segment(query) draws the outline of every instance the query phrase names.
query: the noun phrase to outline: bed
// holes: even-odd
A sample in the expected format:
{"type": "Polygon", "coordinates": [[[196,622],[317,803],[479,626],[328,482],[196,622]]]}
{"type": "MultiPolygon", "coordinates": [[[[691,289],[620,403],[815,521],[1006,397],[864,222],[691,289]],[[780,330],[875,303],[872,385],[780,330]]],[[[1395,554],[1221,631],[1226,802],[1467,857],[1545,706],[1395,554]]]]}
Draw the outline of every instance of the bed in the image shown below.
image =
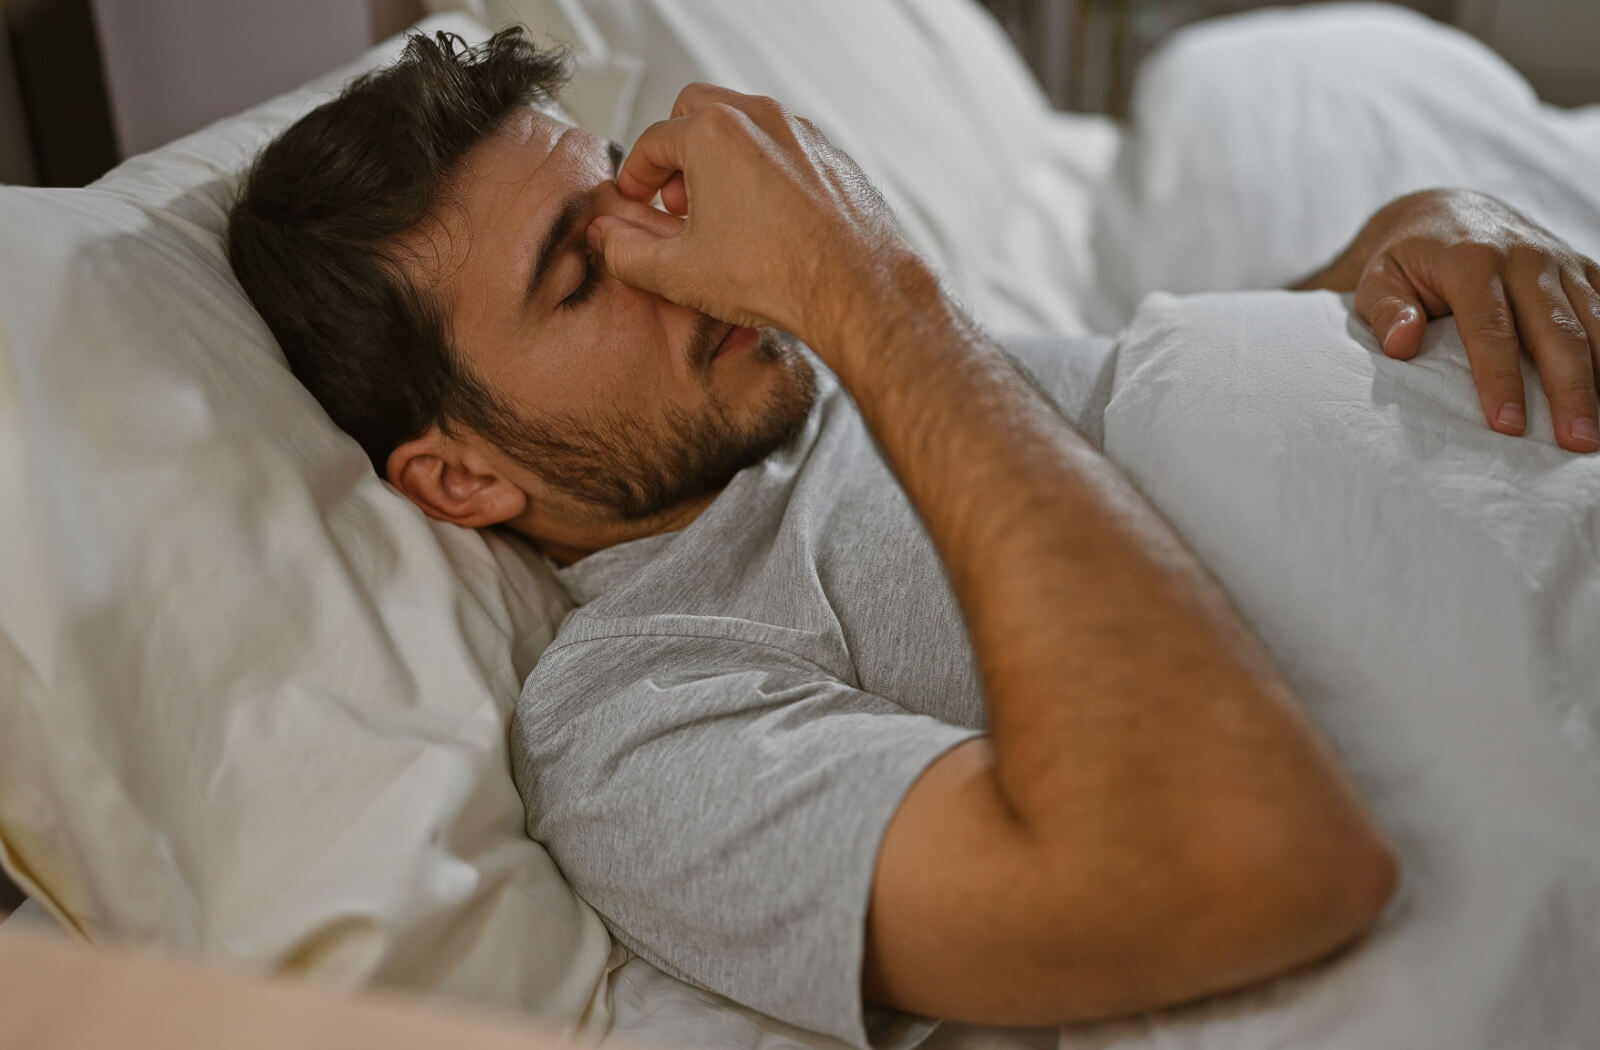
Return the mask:
{"type": "MultiPolygon", "coordinates": [[[[1343,5],[1234,18],[1186,30],[1146,65],[1128,125],[1052,112],[999,32],[971,0],[860,0],[849,5],[751,5],[731,0],[467,0],[422,25],[477,40],[513,17],[575,48],[577,78],[563,102],[573,120],[627,143],[694,78],[772,94],[811,116],[879,182],[911,239],[988,328],[1011,334],[1119,332],[1097,416],[1108,451],[1192,543],[1266,642],[1401,850],[1404,883],[1388,914],[1359,945],[1305,972],[1182,1009],[1054,1032],[939,1026],[926,1046],[957,1048],[1582,1047],[1600,1033],[1600,645],[1600,466],[1557,449],[1531,368],[1529,436],[1507,439],[1482,428],[1458,337],[1437,321],[1417,362],[1384,359],[1337,295],[1267,293],[1327,261],[1384,200],[1426,185],[1468,185],[1499,195],[1600,258],[1600,111],[1543,107],[1514,72],[1470,38],[1390,7],[1343,5]]],[[[567,607],[542,561],[513,537],[431,524],[378,479],[293,379],[228,272],[220,238],[227,201],[253,151],[354,73],[396,52],[391,41],[351,68],[124,165],[85,191],[0,190],[0,579],[0,862],[31,899],[17,915],[90,942],[148,945],[351,988],[373,983],[554,1019],[579,1032],[716,1048],[837,1046],[668,977],[618,948],[524,827],[505,749],[514,696],[567,607]]]]}

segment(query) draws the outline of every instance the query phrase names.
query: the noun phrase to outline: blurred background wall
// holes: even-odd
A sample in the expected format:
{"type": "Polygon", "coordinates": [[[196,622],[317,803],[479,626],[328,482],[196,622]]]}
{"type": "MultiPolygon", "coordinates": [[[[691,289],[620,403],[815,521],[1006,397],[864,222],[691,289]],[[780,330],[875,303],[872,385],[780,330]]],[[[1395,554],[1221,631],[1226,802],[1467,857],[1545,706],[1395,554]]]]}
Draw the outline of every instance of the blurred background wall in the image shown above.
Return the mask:
{"type": "Polygon", "coordinates": [[[112,100],[112,115],[118,153],[125,156],[155,148],[177,136],[297,86],[354,58],[376,41],[404,28],[424,15],[420,4],[363,0],[90,0],[112,100]]]}
{"type": "MultiPolygon", "coordinates": [[[[107,170],[120,157],[147,150],[352,60],[369,45],[422,17],[422,0],[0,0],[0,182],[81,185],[107,170]]],[[[1125,114],[1129,88],[1140,59],[1177,28],[1194,20],[1267,5],[1258,0],[981,0],[1010,33],[1057,105],[1070,109],[1125,114]]],[[[1474,32],[1518,66],[1547,101],[1569,106],[1600,101],[1600,0],[1405,0],[1406,5],[1474,32]]],[[[745,0],[751,3],[853,3],[857,0],[745,0]]]]}
{"type": "Polygon", "coordinates": [[[28,139],[28,131],[4,18],[0,16],[0,183],[33,183],[36,177],[31,145],[28,139]]]}
{"type": "MultiPolygon", "coordinates": [[[[1270,4],[1252,0],[982,0],[1007,30],[1037,73],[1050,98],[1061,108],[1124,114],[1134,71],[1141,57],[1177,28],[1196,20],[1267,6],[1295,6],[1310,0],[1277,0],[1270,4]]],[[[1460,26],[1493,46],[1522,71],[1546,101],[1567,106],[1600,102],[1600,3],[1595,0],[1397,0],[1402,4],[1436,19],[1460,26]]]]}
{"type": "Polygon", "coordinates": [[[423,17],[422,0],[0,0],[0,103],[0,181],[70,186],[92,181],[122,157],[145,151],[338,67],[381,39],[423,17]]]}

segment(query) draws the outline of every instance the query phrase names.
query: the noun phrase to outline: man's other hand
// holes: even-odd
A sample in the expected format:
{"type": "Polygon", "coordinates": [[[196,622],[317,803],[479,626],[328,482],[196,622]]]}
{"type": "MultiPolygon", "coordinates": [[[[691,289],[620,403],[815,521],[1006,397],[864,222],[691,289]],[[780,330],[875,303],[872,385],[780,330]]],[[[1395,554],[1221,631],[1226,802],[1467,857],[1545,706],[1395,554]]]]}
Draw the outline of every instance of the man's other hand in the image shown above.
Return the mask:
{"type": "Polygon", "coordinates": [[[870,300],[876,290],[886,294],[897,264],[912,255],[882,199],[849,157],[832,145],[809,121],[790,113],[774,100],[707,84],[691,84],[680,93],[670,118],[646,129],[623,162],[616,178],[620,197],[590,224],[589,241],[611,272],[621,280],[733,324],[783,327],[824,355],[838,315],[856,300],[870,300]],[[659,192],[665,212],[647,204],[659,192]]]}
{"type": "Polygon", "coordinates": [[[1354,291],[1356,312],[1374,331],[1386,356],[1408,360],[1419,351],[1427,319],[1454,314],[1469,360],[1486,420],[1495,431],[1518,436],[1526,426],[1526,406],[1519,361],[1524,348],[1534,359],[1551,406],[1557,443],[1570,451],[1590,453],[1600,450],[1596,392],[1600,356],[1600,266],[1527,217],[1488,195],[1462,190],[1430,190],[1399,198],[1377,212],[1337,262],[1297,287],[1354,291]]]}

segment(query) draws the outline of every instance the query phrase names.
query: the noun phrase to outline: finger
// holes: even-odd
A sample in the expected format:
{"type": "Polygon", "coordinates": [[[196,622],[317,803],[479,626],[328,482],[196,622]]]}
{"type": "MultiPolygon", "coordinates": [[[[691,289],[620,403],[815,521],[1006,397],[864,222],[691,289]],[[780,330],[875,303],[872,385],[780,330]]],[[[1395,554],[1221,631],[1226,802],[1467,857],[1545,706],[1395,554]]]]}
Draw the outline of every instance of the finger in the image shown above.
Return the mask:
{"type": "Polygon", "coordinates": [[[741,109],[721,103],[711,103],[692,114],[654,123],[642,133],[618,170],[616,182],[622,194],[636,200],[649,201],[678,173],[686,173],[697,148],[702,156],[709,152],[725,151],[738,137],[748,137],[754,123],[741,109]]]}
{"type": "Polygon", "coordinates": [[[596,216],[610,215],[640,227],[661,237],[669,237],[682,232],[686,224],[683,218],[666,213],[651,205],[623,197],[618,191],[601,192],[596,199],[596,216]]]}
{"type": "Polygon", "coordinates": [[[1524,278],[1511,284],[1513,311],[1523,342],[1536,362],[1551,410],[1557,444],[1572,451],[1593,452],[1594,446],[1579,432],[1576,440],[1572,429],[1578,419],[1596,419],[1596,398],[1594,372],[1587,337],[1563,289],[1560,271],[1553,263],[1532,280],[1524,278]]]}
{"type": "Polygon", "coordinates": [[[1355,295],[1355,308],[1358,315],[1374,332],[1384,353],[1391,358],[1406,360],[1412,358],[1420,349],[1427,322],[1427,315],[1418,293],[1393,258],[1384,253],[1366,268],[1358,282],[1355,295]]]}
{"type": "Polygon", "coordinates": [[[1534,348],[1534,359],[1539,361],[1539,377],[1550,400],[1550,414],[1555,418],[1555,443],[1571,451],[1600,451],[1600,418],[1595,397],[1595,346],[1600,346],[1600,297],[1580,271],[1563,272],[1553,268],[1545,283],[1553,308],[1549,315],[1549,329],[1544,336],[1546,349],[1534,348]]]}
{"type": "Polygon", "coordinates": [[[678,174],[683,168],[689,129],[689,117],[676,117],[650,125],[639,137],[618,169],[615,182],[622,194],[637,201],[649,202],[674,175],[678,174]]]}
{"type": "Polygon", "coordinates": [[[1526,413],[1520,363],[1521,347],[1502,278],[1496,273],[1491,275],[1487,283],[1465,288],[1456,287],[1445,299],[1456,318],[1457,327],[1465,346],[1485,417],[1492,429],[1502,433],[1520,435],[1526,427],[1526,413]]]}
{"type": "Polygon", "coordinates": [[[1583,303],[1575,303],[1580,309],[1580,316],[1590,336],[1591,350],[1596,369],[1597,383],[1600,383],[1600,265],[1586,259],[1583,274],[1583,281],[1577,282],[1581,286],[1587,286],[1582,297],[1588,304],[1587,310],[1583,303]]]}
{"type": "Polygon", "coordinates": [[[719,104],[742,108],[742,103],[753,97],[723,86],[704,82],[695,82],[687,85],[681,90],[674,103],[671,115],[676,118],[691,115],[711,105],[719,104]]]}
{"type": "Polygon", "coordinates": [[[686,216],[688,212],[689,201],[687,184],[680,171],[671,177],[662,187],[660,194],[663,205],[671,213],[678,216],[686,216]]]}
{"type": "Polygon", "coordinates": [[[670,290],[664,285],[671,272],[669,249],[675,242],[674,238],[662,236],[652,230],[613,215],[601,215],[592,220],[586,232],[589,245],[603,261],[607,271],[625,283],[659,295],[667,296],[670,290]]]}

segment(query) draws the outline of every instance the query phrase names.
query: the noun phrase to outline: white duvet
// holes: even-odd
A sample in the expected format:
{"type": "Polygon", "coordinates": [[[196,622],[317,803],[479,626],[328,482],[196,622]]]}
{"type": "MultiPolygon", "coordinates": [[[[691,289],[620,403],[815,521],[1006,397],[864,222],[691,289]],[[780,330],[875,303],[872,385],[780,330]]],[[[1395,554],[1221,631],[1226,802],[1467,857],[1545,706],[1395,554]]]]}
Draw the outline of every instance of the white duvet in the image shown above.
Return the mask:
{"type": "Polygon", "coordinates": [[[1116,1036],[1064,1035],[1063,1047],[1293,1047],[1592,1048],[1600,1036],[1600,717],[1600,459],[1557,448],[1541,392],[1525,438],[1507,438],[1484,427],[1464,350],[1450,320],[1435,322],[1414,362],[1391,361],[1350,317],[1348,300],[1329,294],[1256,293],[1148,300],[1119,342],[1116,386],[1105,415],[1107,452],[1164,512],[1217,577],[1288,675],[1308,713],[1329,738],[1401,853],[1402,888],[1381,925],[1351,952],[1316,970],[1186,1012],[1115,1027],[1116,1036]]]}
{"type": "MultiPolygon", "coordinates": [[[[1271,651],[1401,853],[1402,887],[1380,923],[1350,950],[1302,972],[1199,1004],[1054,1032],[943,1026],[928,1045],[965,1050],[1058,1046],[1063,1050],[1425,1050],[1580,1050],[1600,1039],[1600,707],[1600,459],[1557,448],[1536,372],[1524,367],[1531,412],[1526,437],[1499,436],[1484,426],[1464,350],[1450,320],[1435,321],[1416,360],[1390,361],[1350,315],[1348,296],[1268,292],[1149,298],[1117,342],[1114,390],[1104,412],[1106,450],[1179,530],[1271,651]]],[[[714,1047],[831,1046],[677,983],[634,960],[613,977],[615,1031],[714,1047]]]]}

